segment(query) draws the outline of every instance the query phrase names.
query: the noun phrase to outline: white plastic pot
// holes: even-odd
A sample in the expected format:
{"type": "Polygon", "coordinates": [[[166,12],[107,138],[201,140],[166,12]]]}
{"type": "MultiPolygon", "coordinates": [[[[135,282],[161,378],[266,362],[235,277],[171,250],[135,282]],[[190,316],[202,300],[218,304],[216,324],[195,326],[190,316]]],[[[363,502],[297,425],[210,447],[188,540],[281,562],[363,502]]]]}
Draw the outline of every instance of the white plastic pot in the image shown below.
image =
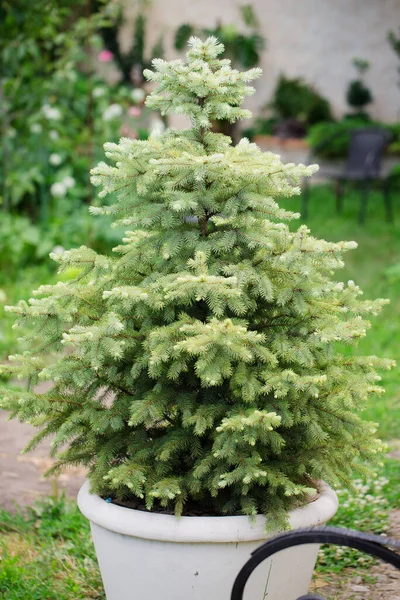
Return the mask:
{"type": "MultiPolygon", "coordinates": [[[[90,521],[92,533],[106,594],[108,600],[229,600],[232,586],[237,574],[255,548],[259,547],[269,536],[264,532],[265,518],[259,515],[253,524],[246,516],[206,517],[182,517],[178,519],[174,516],[129,509],[108,503],[98,496],[89,493],[89,483],[85,482],[79,493],[77,502],[81,511],[90,521]]],[[[244,600],[294,600],[308,591],[319,545],[313,544],[282,551],[259,565],[250,577],[245,589],[244,600]]],[[[337,496],[329,486],[321,482],[318,499],[290,512],[290,524],[294,529],[326,523],[335,513],[338,506],[337,496]]]]}

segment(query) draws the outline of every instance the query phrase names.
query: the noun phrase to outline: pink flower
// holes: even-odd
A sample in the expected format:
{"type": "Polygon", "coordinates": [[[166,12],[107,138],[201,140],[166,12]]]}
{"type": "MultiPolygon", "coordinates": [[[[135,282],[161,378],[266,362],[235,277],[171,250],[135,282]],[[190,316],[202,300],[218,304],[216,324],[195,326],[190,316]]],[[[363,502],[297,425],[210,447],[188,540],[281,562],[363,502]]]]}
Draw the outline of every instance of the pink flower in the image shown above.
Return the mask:
{"type": "Polygon", "coordinates": [[[132,117],[139,117],[141,114],[141,110],[139,107],[135,106],[131,106],[128,110],[128,115],[132,117]]]}
{"type": "Polygon", "coordinates": [[[114,56],[113,53],[108,50],[102,50],[98,55],[98,60],[101,62],[108,62],[112,61],[114,56]]]}
{"type": "Polygon", "coordinates": [[[137,131],[125,125],[123,125],[120,130],[120,134],[125,137],[127,137],[133,139],[137,139],[138,137],[137,131]]]}

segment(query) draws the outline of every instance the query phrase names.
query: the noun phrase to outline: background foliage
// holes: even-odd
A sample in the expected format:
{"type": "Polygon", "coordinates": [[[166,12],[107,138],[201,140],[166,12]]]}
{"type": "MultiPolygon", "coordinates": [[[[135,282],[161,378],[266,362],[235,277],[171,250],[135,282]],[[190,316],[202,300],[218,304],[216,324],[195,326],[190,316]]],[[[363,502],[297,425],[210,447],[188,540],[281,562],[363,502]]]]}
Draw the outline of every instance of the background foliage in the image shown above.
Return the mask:
{"type": "Polygon", "coordinates": [[[88,172],[99,158],[105,138],[117,140],[123,131],[145,138],[146,132],[138,116],[142,118],[144,93],[138,95],[131,87],[107,84],[98,74],[97,56],[102,47],[98,32],[112,26],[116,18],[113,4],[99,3],[99,11],[91,14],[78,2],[56,2],[47,0],[36,5],[19,2],[2,4],[0,27],[0,53],[3,69],[0,91],[0,123],[2,133],[0,183],[2,208],[13,213],[24,214],[32,221],[50,221],[54,218],[66,219],[80,204],[94,200],[88,172]]]}

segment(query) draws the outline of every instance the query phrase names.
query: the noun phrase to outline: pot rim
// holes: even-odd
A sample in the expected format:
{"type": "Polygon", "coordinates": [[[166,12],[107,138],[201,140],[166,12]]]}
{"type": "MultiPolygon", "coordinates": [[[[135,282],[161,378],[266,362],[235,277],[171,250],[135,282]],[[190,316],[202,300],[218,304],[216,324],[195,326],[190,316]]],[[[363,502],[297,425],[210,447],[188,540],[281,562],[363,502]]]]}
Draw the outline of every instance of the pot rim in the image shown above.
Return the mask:
{"type": "MultiPolygon", "coordinates": [[[[77,500],[79,508],[85,517],[92,523],[112,532],[138,538],[163,542],[186,543],[226,543],[249,542],[267,539],[272,534],[265,531],[265,517],[258,514],[252,522],[247,516],[185,516],[178,518],[173,515],[137,510],[108,503],[97,495],[90,493],[90,481],[85,481],[78,494],[77,500]]],[[[336,513],[338,506],[338,499],[334,490],[322,480],[317,482],[319,494],[318,498],[289,512],[289,519],[290,527],[294,529],[324,524],[336,513]]]]}

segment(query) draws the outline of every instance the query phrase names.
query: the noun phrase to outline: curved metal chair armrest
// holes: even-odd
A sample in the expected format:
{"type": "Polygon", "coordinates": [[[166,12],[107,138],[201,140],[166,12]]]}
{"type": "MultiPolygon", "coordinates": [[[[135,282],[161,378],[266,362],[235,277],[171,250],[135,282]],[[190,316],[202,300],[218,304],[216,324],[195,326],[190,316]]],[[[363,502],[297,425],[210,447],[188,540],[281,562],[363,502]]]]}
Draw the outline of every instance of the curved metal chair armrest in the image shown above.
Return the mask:
{"type": "MultiPolygon", "coordinates": [[[[337,545],[351,547],[380,559],[400,569],[400,555],[389,548],[400,550],[400,542],[384,537],[351,530],[332,527],[317,527],[285,532],[276,536],[262,545],[253,552],[250,558],[238,574],[232,589],[231,600],[242,600],[245,585],[254,569],[262,562],[277,552],[292,547],[305,544],[322,544],[331,543],[337,545]]],[[[315,595],[307,595],[298,599],[316,600],[322,597],[315,595]]]]}

